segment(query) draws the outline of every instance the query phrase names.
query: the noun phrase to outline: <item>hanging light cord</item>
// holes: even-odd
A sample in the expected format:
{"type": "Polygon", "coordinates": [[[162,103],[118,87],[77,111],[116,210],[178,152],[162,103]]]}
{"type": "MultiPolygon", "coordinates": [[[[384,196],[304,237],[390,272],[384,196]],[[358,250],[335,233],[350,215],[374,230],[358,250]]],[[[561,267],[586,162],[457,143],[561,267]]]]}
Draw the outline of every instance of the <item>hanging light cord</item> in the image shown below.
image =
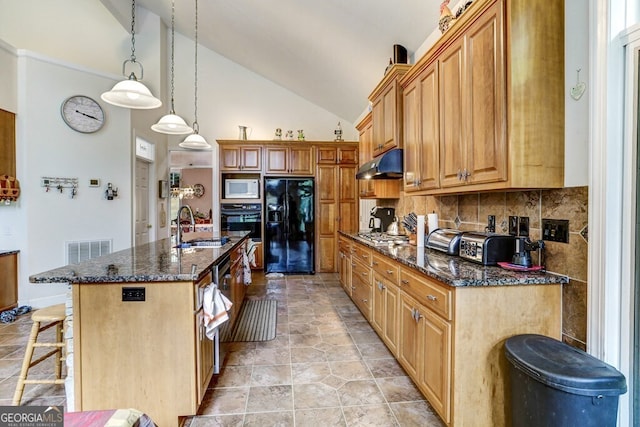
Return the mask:
{"type": "Polygon", "coordinates": [[[171,32],[171,99],[170,114],[175,114],[174,105],[174,44],[175,32],[174,28],[175,24],[175,17],[174,19],[175,11],[175,0],[172,0],[172,9],[171,32]]]}
{"type": "Polygon", "coordinates": [[[195,65],[194,88],[194,100],[195,104],[194,113],[194,121],[193,125],[194,133],[197,134],[199,133],[199,126],[197,122],[197,114],[198,100],[197,96],[198,92],[198,64],[197,60],[198,46],[198,0],[195,0],[195,65]]]}

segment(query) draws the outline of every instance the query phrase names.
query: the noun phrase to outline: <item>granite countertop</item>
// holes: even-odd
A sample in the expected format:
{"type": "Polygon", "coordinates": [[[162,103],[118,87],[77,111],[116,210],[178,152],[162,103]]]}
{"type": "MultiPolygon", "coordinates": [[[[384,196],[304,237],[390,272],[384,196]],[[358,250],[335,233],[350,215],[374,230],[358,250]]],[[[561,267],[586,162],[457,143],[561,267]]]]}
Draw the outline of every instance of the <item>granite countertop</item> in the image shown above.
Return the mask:
{"type": "Polygon", "coordinates": [[[172,240],[168,238],[123,250],[74,264],[30,276],[29,280],[33,283],[69,283],[73,284],[92,283],[109,283],[194,281],[206,270],[217,263],[220,258],[229,253],[248,236],[248,232],[241,232],[229,232],[222,235],[229,237],[229,241],[223,246],[214,248],[206,247],[194,247],[183,249],[178,249],[172,246],[172,240]]]}
{"type": "Polygon", "coordinates": [[[536,285],[547,284],[561,284],[568,283],[568,277],[544,272],[523,272],[507,270],[497,266],[483,266],[463,259],[457,256],[451,256],[444,253],[426,248],[418,248],[412,245],[376,246],[354,234],[341,232],[342,235],[367,246],[379,253],[395,260],[426,275],[453,287],[478,286],[536,285]]]}
{"type": "Polygon", "coordinates": [[[19,250],[0,250],[0,256],[3,256],[15,254],[19,253],[19,250]]]}

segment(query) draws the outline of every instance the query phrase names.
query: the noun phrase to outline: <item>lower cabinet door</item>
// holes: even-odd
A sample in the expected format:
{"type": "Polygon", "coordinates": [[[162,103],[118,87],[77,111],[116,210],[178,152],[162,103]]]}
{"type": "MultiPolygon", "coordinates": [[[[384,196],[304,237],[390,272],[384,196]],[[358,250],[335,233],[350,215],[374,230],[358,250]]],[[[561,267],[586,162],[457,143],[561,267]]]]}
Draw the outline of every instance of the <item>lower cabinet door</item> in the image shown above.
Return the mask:
{"type": "Polygon", "coordinates": [[[203,323],[203,312],[201,309],[195,317],[196,325],[196,353],[197,361],[196,365],[197,391],[197,400],[198,404],[202,402],[208,386],[213,374],[214,360],[214,350],[213,341],[207,338],[205,327],[203,323]]]}
{"type": "Polygon", "coordinates": [[[402,292],[400,293],[399,318],[399,336],[398,359],[410,376],[415,379],[418,378],[419,366],[421,355],[422,337],[420,333],[419,323],[416,319],[415,312],[418,304],[414,299],[402,292]]]}
{"type": "Polygon", "coordinates": [[[448,423],[450,419],[451,364],[451,325],[434,313],[422,306],[419,311],[423,316],[420,320],[424,347],[422,364],[418,381],[420,387],[425,393],[432,406],[444,420],[448,423]]]}
{"type": "Polygon", "coordinates": [[[383,338],[388,347],[395,356],[397,357],[399,336],[398,331],[398,322],[397,322],[399,306],[399,290],[394,284],[387,283],[384,296],[385,300],[385,317],[383,325],[383,338]]]}

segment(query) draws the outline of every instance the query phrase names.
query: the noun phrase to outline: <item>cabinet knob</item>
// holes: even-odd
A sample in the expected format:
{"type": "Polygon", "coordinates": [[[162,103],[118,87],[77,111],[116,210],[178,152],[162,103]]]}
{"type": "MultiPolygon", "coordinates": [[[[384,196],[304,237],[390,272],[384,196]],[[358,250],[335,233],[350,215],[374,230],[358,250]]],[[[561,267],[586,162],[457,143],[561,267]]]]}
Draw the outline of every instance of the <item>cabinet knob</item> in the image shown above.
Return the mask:
{"type": "Polygon", "coordinates": [[[433,295],[427,295],[426,298],[430,301],[435,301],[433,302],[437,301],[437,297],[433,295]]]}
{"type": "Polygon", "coordinates": [[[405,279],[403,279],[402,278],[401,283],[405,285],[409,284],[409,281],[405,279]]]}
{"type": "Polygon", "coordinates": [[[393,272],[392,270],[386,270],[386,273],[390,275],[394,273],[393,272]]]}
{"type": "Polygon", "coordinates": [[[461,170],[459,169],[458,168],[457,174],[457,178],[460,182],[463,178],[463,175],[461,170]]]}
{"type": "Polygon", "coordinates": [[[361,275],[366,276],[368,275],[368,272],[362,272],[361,275]]]}
{"type": "Polygon", "coordinates": [[[471,173],[466,169],[464,169],[463,172],[463,179],[466,181],[468,181],[468,179],[471,175],[471,173]]]}
{"type": "Polygon", "coordinates": [[[362,302],[366,303],[369,301],[366,299],[362,299],[362,302]]]}
{"type": "Polygon", "coordinates": [[[374,265],[378,265],[379,263],[375,261],[372,261],[373,266],[374,265]]]}

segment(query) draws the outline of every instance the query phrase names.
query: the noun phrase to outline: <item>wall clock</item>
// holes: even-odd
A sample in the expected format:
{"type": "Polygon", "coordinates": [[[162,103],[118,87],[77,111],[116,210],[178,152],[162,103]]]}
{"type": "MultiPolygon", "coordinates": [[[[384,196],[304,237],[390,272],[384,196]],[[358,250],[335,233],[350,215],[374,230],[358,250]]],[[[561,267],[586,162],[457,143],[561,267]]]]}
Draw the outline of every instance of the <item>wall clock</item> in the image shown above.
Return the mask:
{"type": "Polygon", "coordinates": [[[92,133],[98,131],[103,127],[105,118],[102,107],[94,100],[88,96],[76,95],[68,98],[61,104],[61,115],[66,124],[71,128],[76,131],[84,133],[92,133]]]}

